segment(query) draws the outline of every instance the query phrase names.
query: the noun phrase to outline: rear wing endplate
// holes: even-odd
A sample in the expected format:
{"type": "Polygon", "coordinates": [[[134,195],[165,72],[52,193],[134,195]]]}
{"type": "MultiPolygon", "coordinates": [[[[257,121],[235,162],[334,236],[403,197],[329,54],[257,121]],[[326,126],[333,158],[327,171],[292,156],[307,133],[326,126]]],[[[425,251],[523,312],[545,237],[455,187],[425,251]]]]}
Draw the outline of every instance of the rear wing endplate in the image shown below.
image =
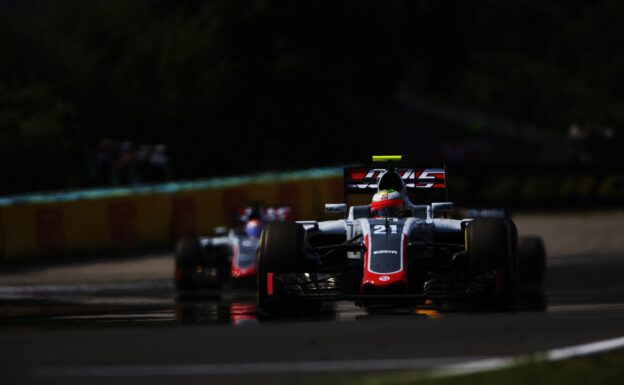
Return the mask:
{"type": "Polygon", "coordinates": [[[259,219],[268,222],[280,222],[291,221],[293,218],[292,208],[289,206],[267,206],[263,207],[253,206],[248,206],[244,207],[235,208],[234,215],[235,221],[242,223],[244,223],[251,219],[259,219]]]}

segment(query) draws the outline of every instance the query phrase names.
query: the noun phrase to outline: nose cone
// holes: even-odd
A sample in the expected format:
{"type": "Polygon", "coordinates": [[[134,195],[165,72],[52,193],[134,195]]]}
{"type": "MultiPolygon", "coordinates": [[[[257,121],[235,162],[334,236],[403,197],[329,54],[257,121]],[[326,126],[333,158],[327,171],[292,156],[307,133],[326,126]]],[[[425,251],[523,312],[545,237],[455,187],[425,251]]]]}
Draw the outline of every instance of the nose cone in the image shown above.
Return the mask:
{"type": "Polygon", "coordinates": [[[383,274],[367,274],[362,282],[361,291],[362,294],[403,294],[407,293],[407,289],[406,278],[404,272],[385,275],[383,274]]]}

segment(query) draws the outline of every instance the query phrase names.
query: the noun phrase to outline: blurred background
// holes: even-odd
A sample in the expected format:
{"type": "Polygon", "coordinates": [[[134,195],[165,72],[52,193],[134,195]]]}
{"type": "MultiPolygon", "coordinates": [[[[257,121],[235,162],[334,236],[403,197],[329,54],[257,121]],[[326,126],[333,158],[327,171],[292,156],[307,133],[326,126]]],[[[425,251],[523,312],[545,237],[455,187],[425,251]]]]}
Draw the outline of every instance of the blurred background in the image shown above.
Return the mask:
{"type": "MultiPolygon", "coordinates": [[[[185,383],[274,383],[285,370],[345,362],[382,363],[415,359],[422,368],[473,359],[495,360],[624,336],[624,238],[620,232],[624,225],[624,2],[615,0],[481,0],[0,0],[0,376],[3,384],[170,383],[176,374],[185,383]],[[343,166],[368,161],[371,155],[408,154],[411,168],[446,166],[449,198],[470,215],[510,216],[547,262],[544,309],[508,314],[448,314],[414,313],[406,317],[377,317],[343,300],[328,314],[298,322],[265,319],[256,307],[256,290],[211,292],[208,298],[184,298],[177,290],[176,243],[193,245],[222,226],[241,231],[234,215],[251,205],[288,208],[289,220],[339,218],[324,212],[323,204],[343,202],[343,166]],[[155,327],[215,323],[214,327],[155,327]],[[230,328],[258,322],[269,324],[258,328],[230,328]],[[279,363],[267,373],[265,361],[279,363]]],[[[582,376],[547,367],[503,383],[553,383],[552,376],[612,384],[621,383],[624,354],[613,364],[582,376]]],[[[362,370],[363,383],[376,382],[362,370]]],[[[197,274],[212,271],[195,264],[197,274]]]]}
{"type": "Polygon", "coordinates": [[[621,166],[623,162],[621,127],[624,123],[624,54],[621,48],[624,25],[619,21],[624,3],[617,1],[444,1],[312,1],[248,0],[180,1],[163,0],[77,1],[0,0],[0,195],[99,186],[114,186],[337,165],[367,159],[371,153],[407,153],[415,163],[435,164],[446,162],[450,170],[480,165],[529,169],[536,166],[565,170],[621,166]]]}

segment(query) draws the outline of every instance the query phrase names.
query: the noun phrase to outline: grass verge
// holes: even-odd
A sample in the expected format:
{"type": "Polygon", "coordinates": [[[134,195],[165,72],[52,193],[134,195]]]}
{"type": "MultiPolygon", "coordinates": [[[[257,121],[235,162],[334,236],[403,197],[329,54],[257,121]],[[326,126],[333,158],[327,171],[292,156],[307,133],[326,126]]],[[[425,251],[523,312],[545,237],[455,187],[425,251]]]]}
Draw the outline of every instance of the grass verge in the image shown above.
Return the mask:
{"type": "Polygon", "coordinates": [[[535,385],[618,385],[624,383],[624,349],[613,352],[554,362],[530,362],[509,368],[467,375],[462,375],[447,377],[431,377],[425,372],[382,375],[344,377],[323,383],[335,385],[491,385],[522,385],[526,384],[535,385]]]}

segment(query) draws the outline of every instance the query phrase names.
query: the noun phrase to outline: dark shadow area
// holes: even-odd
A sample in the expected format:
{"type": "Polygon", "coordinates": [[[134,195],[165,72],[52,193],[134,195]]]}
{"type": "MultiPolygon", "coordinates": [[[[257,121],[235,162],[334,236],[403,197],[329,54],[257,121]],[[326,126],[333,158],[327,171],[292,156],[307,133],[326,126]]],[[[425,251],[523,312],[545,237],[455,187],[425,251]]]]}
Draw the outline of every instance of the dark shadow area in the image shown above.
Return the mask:
{"type": "Polygon", "coordinates": [[[4,59],[0,69],[0,194],[112,185],[132,185],[163,181],[334,165],[367,159],[372,152],[409,153],[416,162],[487,165],[559,164],[566,165],[621,163],[623,78],[620,64],[624,58],[617,36],[624,34],[618,18],[624,9],[620,2],[508,2],[362,1],[171,1],[167,0],[81,1],[1,0],[0,5],[0,53],[4,59]]]}

